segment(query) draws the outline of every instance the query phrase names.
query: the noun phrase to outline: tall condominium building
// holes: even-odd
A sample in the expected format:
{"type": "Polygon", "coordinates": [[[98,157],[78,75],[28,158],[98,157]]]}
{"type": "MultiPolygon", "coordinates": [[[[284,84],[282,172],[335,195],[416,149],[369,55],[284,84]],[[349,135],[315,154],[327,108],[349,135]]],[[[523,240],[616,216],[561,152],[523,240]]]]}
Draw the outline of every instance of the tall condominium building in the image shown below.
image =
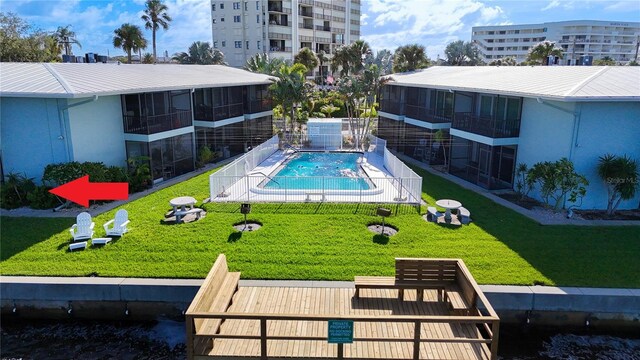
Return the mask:
{"type": "Polygon", "coordinates": [[[360,38],[360,0],[257,0],[245,1],[211,0],[213,47],[222,51],[228,64],[235,67],[243,67],[248,59],[258,53],[267,53],[273,57],[292,59],[304,46],[316,52],[323,50],[330,55],[339,45],[352,43],[360,38]]]}
{"type": "Polygon", "coordinates": [[[574,21],[551,22],[538,24],[495,26],[481,26],[472,28],[472,40],[480,51],[485,62],[507,57],[514,57],[518,63],[526,60],[529,49],[537,43],[546,40],[553,41],[564,50],[563,58],[559,60],[559,64],[566,65],[573,65],[582,64],[585,57],[590,56],[595,60],[608,56],[617,62],[625,63],[638,58],[638,43],[640,39],[640,22],[625,22],[578,20],[574,21]]]}

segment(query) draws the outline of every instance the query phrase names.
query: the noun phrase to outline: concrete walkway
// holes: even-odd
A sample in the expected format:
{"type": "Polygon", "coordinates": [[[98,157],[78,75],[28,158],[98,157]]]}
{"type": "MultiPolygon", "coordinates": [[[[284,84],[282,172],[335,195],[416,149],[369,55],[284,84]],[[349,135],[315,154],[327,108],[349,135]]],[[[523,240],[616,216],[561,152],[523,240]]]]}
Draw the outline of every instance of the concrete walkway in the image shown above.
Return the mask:
{"type": "MultiPolygon", "coordinates": [[[[464,188],[475,192],[497,203],[531,219],[542,225],[565,225],[588,226],[640,226],[640,221],[636,220],[591,220],[561,217],[548,218],[541,216],[541,213],[529,210],[500,197],[488,190],[452,175],[435,170],[428,165],[410,157],[399,153],[393,152],[398,158],[407,163],[420,168],[434,175],[438,176],[454,183],[464,188]]],[[[469,209],[472,213],[473,217],[473,209],[469,209]]]]}

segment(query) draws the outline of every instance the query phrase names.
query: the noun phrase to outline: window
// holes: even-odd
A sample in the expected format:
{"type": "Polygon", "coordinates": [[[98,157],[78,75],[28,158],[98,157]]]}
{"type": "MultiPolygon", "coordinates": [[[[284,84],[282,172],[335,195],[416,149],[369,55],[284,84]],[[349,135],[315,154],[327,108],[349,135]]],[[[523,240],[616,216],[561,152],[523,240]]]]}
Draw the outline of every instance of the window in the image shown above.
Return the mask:
{"type": "Polygon", "coordinates": [[[219,20],[222,22],[226,21],[225,20],[225,18],[223,17],[219,20]]]}
{"type": "Polygon", "coordinates": [[[240,41],[235,41],[234,44],[235,48],[242,48],[242,42],[240,41]]]}
{"type": "Polygon", "coordinates": [[[260,5],[259,1],[256,1],[256,10],[260,11],[258,10],[260,10],[260,5]]]}
{"type": "Polygon", "coordinates": [[[246,49],[249,49],[249,41],[246,41],[246,49]]]}
{"type": "Polygon", "coordinates": [[[216,11],[216,5],[214,4],[212,4],[212,11],[216,11]]]}
{"type": "Polygon", "coordinates": [[[216,19],[214,19],[216,18],[212,19],[212,23],[215,24],[216,24],[216,19]]]}
{"type": "Polygon", "coordinates": [[[260,49],[261,47],[259,39],[257,42],[257,49],[260,49]]]}
{"type": "Polygon", "coordinates": [[[224,3],[220,3],[220,9],[223,10],[224,8],[224,3]]]}
{"type": "Polygon", "coordinates": [[[233,9],[235,10],[239,10],[240,8],[240,2],[234,2],[233,5],[233,9]]]}
{"type": "Polygon", "coordinates": [[[248,2],[245,1],[244,4],[244,10],[247,11],[248,11],[248,2]]]}
{"type": "Polygon", "coordinates": [[[256,19],[258,24],[260,23],[260,15],[258,15],[260,14],[256,15],[256,19]]]}
{"type": "Polygon", "coordinates": [[[215,41],[213,43],[213,48],[217,48],[218,47],[218,43],[219,42],[215,41]]]}
{"type": "Polygon", "coordinates": [[[234,21],[234,23],[238,23],[241,22],[241,17],[238,15],[237,15],[233,17],[234,21]]]}
{"type": "Polygon", "coordinates": [[[226,41],[222,41],[221,44],[222,47],[226,47],[226,41]]]}

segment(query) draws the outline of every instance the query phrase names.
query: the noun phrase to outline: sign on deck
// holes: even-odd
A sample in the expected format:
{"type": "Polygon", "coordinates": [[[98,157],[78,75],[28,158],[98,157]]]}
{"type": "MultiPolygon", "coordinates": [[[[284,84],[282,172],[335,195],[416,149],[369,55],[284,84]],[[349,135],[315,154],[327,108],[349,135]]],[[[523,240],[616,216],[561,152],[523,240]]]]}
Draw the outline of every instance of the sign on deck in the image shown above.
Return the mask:
{"type": "Polygon", "coordinates": [[[353,342],[353,320],[328,320],[328,343],[340,344],[349,343],[353,342]]]}

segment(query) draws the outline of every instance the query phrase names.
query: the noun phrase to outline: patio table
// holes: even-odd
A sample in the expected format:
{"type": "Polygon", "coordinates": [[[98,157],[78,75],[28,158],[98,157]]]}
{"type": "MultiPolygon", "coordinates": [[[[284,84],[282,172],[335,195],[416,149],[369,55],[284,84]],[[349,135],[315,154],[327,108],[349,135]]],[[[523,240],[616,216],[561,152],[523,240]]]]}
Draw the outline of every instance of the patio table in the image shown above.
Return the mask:
{"type": "Polygon", "coordinates": [[[444,208],[446,210],[444,216],[446,221],[451,221],[451,210],[460,208],[462,205],[459,201],[448,199],[440,199],[442,200],[437,200],[435,204],[440,207],[444,208]]]}
{"type": "Polygon", "coordinates": [[[186,211],[186,206],[189,206],[190,209],[193,209],[194,206],[196,202],[197,202],[195,198],[187,196],[182,196],[184,197],[178,197],[171,200],[170,199],[170,204],[173,208],[174,214],[178,209],[179,206],[181,211],[186,211]]]}

